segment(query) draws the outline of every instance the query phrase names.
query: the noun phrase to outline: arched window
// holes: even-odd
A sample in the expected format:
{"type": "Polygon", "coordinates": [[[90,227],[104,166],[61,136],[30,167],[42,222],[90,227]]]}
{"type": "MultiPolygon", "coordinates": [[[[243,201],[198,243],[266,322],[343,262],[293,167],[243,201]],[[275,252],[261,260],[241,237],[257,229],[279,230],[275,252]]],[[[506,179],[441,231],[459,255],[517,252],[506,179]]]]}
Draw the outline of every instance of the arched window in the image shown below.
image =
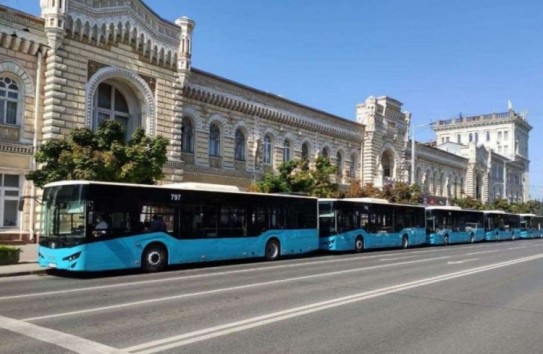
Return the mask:
{"type": "Polygon", "coordinates": [[[16,83],[11,79],[7,77],[0,77],[0,124],[13,125],[17,125],[17,117],[19,98],[19,89],[16,83]]]}
{"type": "Polygon", "coordinates": [[[272,162],[272,144],[271,137],[268,135],[266,135],[264,139],[264,154],[263,163],[267,164],[271,164],[272,162]]]}
{"type": "Polygon", "coordinates": [[[336,164],[337,168],[336,169],[336,175],[340,176],[342,175],[343,165],[343,161],[341,153],[338,151],[336,155],[336,164]]]}
{"type": "Polygon", "coordinates": [[[182,121],[182,151],[188,153],[193,153],[194,151],[194,128],[191,119],[187,117],[184,117],[182,121]]]}
{"type": "Polygon", "coordinates": [[[473,134],[471,133],[469,133],[468,137],[469,135],[469,142],[471,143],[473,140],[473,134]]]}
{"type": "Polygon", "coordinates": [[[477,132],[475,134],[475,143],[477,144],[479,140],[479,136],[477,132]]]}
{"type": "Polygon", "coordinates": [[[283,146],[283,162],[285,162],[291,160],[291,152],[290,141],[287,139],[285,139],[283,146]]]}
{"type": "Polygon", "coordinates": [[[221,142],[220,131],[219,127],[215,124],[214,123],[210,125],[209,138],[209,156],[220,157],[221,155],[221,142]]]}
{"type": "Polygon", "coordinates": [[[303,161],[308,161],[309,159],[309,148],[308,143],[304,143],[302,146],[302,156],[301,156],[303,161]]]}
{"type": "Polygon", "coordinates": [[[351,178],[355,178],[356,176],[356,154],[352,154],[351,157],[350,165],[349,170],[349,175],[351,178]]]}
{"type": "Polygon", "coordinates": [[[245,141],[245,137],[243,132],[241,129],[237,129],[235,135],[235,160],[240,161],[245,161],[245,145],[246,145],[245,141]]]}
{"type": "Polygon", "coordinates": [[[327,158],[329,157],[328,148],[324,147],[322,151],[322,156],[327,158]]]}
{"type": "Polygon", "coordinates": [[[128,129],[129,111],[127,102],[124,96],[116,87],[106,83],[102,83],[98,86],[98,90],[95,99],[96,109],[95,129],[99,127],[104,120],[114,120],[120,123],[127,137],[130,133],[128,129]]]}

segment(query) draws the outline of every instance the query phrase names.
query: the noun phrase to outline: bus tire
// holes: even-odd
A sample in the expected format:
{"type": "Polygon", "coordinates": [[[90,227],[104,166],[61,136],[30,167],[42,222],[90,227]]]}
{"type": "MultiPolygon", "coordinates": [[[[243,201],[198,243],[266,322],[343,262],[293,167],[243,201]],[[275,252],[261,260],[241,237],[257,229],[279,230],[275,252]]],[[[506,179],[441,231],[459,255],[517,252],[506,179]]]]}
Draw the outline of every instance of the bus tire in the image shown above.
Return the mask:
{"type": "Polygon", "coordinates": [[[407,235],[403,235],[402,239],[402,243],[401,246],[403,249],[407,249],[409,246],[409,240],[407,235]]]}
{"type": "Polygon", "coordinates": [[[357,236],[355,241],[355,245],[354,250],[356,253],[360,253],[364,251],[364,240],[362,236],[357,236]]]}
{"type": "Polygon", "coordinates": [[[469,241],[470,243],[474,243],[475,242],[475,238],[473,234],[471,234],[470,237],[469,241]]]}
{"type": "Polygon", "coordinates": [[[445,246],[449,245],[449,239],[448,235],[445,235],[444,238],[444,244],[445,246]]]}
{"type": "Polygon", "coordinates": [[[268,261],[274,261],[280,258],[280,245],[279,241],[275,239],[271,239],[266,243],[265,250],[265,259],[268,261]]]}
{"type": "Polygon", "coordinates": [[[142,254],[141,267],[146,272],[157,272],[163,270],[167,265],[167,252],[164,246],[158,243],[154,243],[146,247],[142,254]]]}

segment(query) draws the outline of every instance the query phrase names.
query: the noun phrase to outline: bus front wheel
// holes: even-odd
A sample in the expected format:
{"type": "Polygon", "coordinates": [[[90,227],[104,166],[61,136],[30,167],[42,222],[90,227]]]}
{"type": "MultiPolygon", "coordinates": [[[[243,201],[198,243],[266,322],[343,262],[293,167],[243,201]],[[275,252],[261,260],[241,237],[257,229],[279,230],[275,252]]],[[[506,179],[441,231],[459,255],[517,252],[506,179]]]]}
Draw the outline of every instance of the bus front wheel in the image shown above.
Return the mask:
{"type": "Polygon", "coordinates": [[[444,240],[444,244],[445,246],[449,245],[449,239],[448,235],[445,235],[444,240]]]}
{"type": "Polygon", "coordinates": [[[475,238],[473,234],[470,235],[470,240],[469,241],[470,243],[474,243],[475,242],[475,238]]]}
{"type": "Polygon", "coordinates": [[[142,255],[142,269],[147,272],[157,272],[162,270],[166,267],[167,263],[167,252],[163,246],[158,244],[153,244],[146,247],[142,255]]]}
{"type": "Polygon", "coordinates": [[[362,237],[360,236],[358,236],[355,241],[355,251],[356,253],[360,253],[364,251],[364,241],[362,237]]]}
{"type": "Polygon", "coordinates": [[[265,249],[265,259],[268,261],[273,261],[278,259],[280,255],[280,245],[278,241],[274,239],[267,241],[267,243],[265,249]]]}

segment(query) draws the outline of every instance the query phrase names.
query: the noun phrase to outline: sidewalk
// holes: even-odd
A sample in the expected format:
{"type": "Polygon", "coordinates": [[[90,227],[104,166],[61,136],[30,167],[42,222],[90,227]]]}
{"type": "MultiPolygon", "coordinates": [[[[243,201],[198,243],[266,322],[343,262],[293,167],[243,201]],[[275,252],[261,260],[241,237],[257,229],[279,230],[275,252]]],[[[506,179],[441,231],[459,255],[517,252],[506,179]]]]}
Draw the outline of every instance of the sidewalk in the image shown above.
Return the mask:
{"type": "Polygon", "coordinates": [[[18,264],[10,265],[6,265],[0,266],[0,277],[15,276],[22,275],[37,274],[41,274],[45,273],[45,268],[40,267],[37,263],[37,254],[38,244],[26,244],[24,245],[19,245],[13,246],[21,249],[20,259],[18,264]]]}

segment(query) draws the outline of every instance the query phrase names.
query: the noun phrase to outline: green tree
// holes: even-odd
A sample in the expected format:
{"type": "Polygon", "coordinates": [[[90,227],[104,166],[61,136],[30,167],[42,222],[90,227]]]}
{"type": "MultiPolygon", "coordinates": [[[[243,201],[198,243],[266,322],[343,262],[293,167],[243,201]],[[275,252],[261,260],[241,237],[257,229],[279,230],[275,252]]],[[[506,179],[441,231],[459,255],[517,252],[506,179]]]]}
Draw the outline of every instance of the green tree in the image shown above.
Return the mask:
{"type": "Polygon", "coordinates": [[[162,168],[167,160],[167,141],[164,137],[158,136],[153,138],[146,136],[143,129],[137,129],[129,140],[125,140],[125,133],[118,122],[111,120],[105,120],[96,132],[86,128],[78,128],[73,130],[62,139],[55,139],[48,141],[41,145],[36,153],[35,158],[42,166],[26,175],[27,179],[33,181],[35,185],[41,188],[48,183],[61,180],[91,180],[132,183],[153,184],[163,176],[162,168]]]}
{"type": "Polygon", "coordinates": [[[479,200],[468,196],[469,197],[461,198],[457,198],[452,200],[452,204],[459,207],[467,209],[474,209],[483,210],[485,209],[485,205],[479,200]]]}
{"type": "Polygon", "coordinates": [[[337,170],[337,166],[331,164],[330,160],[326,157],[320,156],[315,160],[315,168],[311,172],[313,176],[315,182],[312,189],[311,194],[318,197],[322,198],[326,198],[331,197],[337,192],[338,188],[338,184],[331,181],[331,176],[335,174],[337,170]]]}
{"type": "Polygon", "coordinates": [[[420,195],[420,188],[416,185],[410,185],[406,183],[402,182],[396,182],[396,183],[384,186],[383,191],[383,198],[384,198],[391,202],[398,203],[403,203],[418,204],[420,195]]]}
{"type": "Polygon", "coordinates": [[[311,195],[319,197],[330,197],[336,194],[339,186],[331,181],[331,175],[335,174],[336,170],[336,166],[332,165],[327,157],[318,157],[315,161],[314,168],[310,168],[309,162],[304,160],[298,161],[291,160],[285,162],[278,167],[278,174],[269,173],[265,175],[263,179],[250,187],[250,190],[267,193],[276,193],[280,192],[289,193],[299,193],[311,195]]]}

